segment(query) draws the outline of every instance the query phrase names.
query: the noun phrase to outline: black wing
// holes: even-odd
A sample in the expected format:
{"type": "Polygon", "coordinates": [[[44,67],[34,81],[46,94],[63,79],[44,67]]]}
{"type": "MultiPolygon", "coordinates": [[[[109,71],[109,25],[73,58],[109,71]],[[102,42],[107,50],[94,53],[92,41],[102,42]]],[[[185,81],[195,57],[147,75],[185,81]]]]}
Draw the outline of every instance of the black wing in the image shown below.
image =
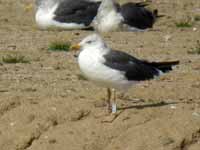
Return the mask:
{"type": "Polygon", "coordinates": [[[111,68],[125,72],[125,75],[128,80],[132,80],[137,81],[147,80],[152,78],[156,75],[159,75],[159,70],[154,67],[150,65],[146,62],[138,59],[130,55],[120,51],[118,51],[112,50],[114,51],[110,51],[108,54],[104,55],[105,60],[106,60],[104,64],[109,67],[111,68]]]}
{"type": "Polygon", "coordinates": [[[66,1],[62,1],[59,5],[55,12],[55,15],[54,19],[60,22],[67,23],[76,23],[81,24],[81,23],[87,26],[91,23],[95,16],[96,16],[98,8],[101,2],[92,2],[85,0],[68,0],[66,1]]]}
{"type": "Polygon", "coordinates": [[[155,21],[156,16],[157,12],[157,10],[156,10],[153,12],[152,12],[144,7],[146,6],[145,4],[133,3],[129,2],[131,3],[127,3],[121,6],[121,13],[124,18],[124,23],[129,25],[130,26],[135,27],[141,29],[152,28],[155,21]]]}

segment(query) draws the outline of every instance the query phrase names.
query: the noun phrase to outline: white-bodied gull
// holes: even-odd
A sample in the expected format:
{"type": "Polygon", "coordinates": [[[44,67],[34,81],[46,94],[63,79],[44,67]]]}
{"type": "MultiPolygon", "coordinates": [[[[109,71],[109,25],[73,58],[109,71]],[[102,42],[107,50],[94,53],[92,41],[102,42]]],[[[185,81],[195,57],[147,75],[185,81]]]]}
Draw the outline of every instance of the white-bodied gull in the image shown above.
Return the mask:
{"type": "Polygon", "coordinates": [[[36,22],[39,27],[39,28],[44,29],[54,28],[71,30],[74,29],[87,29],[93,20],[97,13],[97,10],[100,4],[99,0],[36,0],[36,11],[35,18],[36,22]]]}
{"type": "Polygon", "coordinates": [[[119,31],[145,31],[145,29],[152,28],[157,18],[162,16],[158,16],[158,12],[156,8],[153,12],[152,12],[144,7],[149,4],[144,2],[138,3],[129,2],[120,6],[115,0],[102,0],[101,4],[98,9],[97,15],[93,21],[93,25],[96,30],[100,32],[119,31]]]}
{"type": "Polygon", "coordinates": [[[108,110],[113,113],[117,111],[116,102],[115,89],[122,90],[127,90],[131,86],[140,81],[148,80],[160,75],[171,70],[173,65],[177,65],[180,61],[162,62],[149,62],[144,60],[140,60],[124,52],[110,49],[98,34],[92,34],[83,39],[79,44],[71,46],[72,50],[80,50],[78,58],[78,63],[81,71],[85,77],[99,85],[108,88],[108,97],[107,101],[108,105],[108,110]],[[111,95],[113,91],[113,98],[111,101],[111,95]]]}

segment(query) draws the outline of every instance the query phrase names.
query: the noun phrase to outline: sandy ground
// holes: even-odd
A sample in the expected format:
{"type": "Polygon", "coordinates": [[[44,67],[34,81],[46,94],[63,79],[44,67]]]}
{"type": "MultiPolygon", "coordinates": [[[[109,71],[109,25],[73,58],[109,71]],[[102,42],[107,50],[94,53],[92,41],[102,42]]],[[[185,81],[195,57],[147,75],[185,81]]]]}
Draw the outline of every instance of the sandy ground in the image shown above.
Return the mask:
{"type": "Polygon", "coordinates": [[[196,47],[196,42],[200,37],[200,21],[194,21],[193,27],[187,28],[180,28],[176,27],[175,22],[179,22],[187,19],[193,20],[196,15],[200,15],[200,0],[153,0],[151,8],[158,8],[160,13],[166,15],[155,24],[154,31],[139,33],[118,32],[114,33],[104,34],[104,38],[112,48],[122,50],[134,55],[140,58],[159,61],[166,60],[180,60],[180,65],[176,67],[173,71],[157,79],[144,82],[135,86],[128,91],[124,97],[118,92],[118,104],[121,114],[111,123],[101,123],[105,115],[105,98],[106,90],[97,86],[90,82],[82,79],[73,52],[48,52],[48,44],[55,40],[77,42],[91,32],[85,31],[41,31],[37,29],[34,20],[34,9],[30,10],[25,9],[34,1],[22,0],[0,0],[0,93],[0,150],[200,150],[200,55],[194,54],[187,54],[191,49],[196,47]],[[7,64],[2,62],[2,58],[8,54],[17,54],[22,55],[31,62],[29,63],[7,64]]]}

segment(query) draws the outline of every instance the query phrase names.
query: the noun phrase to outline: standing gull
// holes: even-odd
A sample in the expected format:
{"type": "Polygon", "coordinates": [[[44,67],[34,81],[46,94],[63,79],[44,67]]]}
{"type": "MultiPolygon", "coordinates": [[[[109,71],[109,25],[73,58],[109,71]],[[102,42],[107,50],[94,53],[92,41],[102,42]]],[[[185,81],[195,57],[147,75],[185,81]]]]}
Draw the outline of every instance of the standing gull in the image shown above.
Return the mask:
{"type": "Polygon", "coordinates": [[[152,12],[144,7],[149,4],[145,3],[134,3],[132,2],[126,3],[120,6],[115,0],[102,0],[102,2],[98,9],[98,11],[97,15],[93,21],[93,25],[95,29],[101,32],[118,31],[122,30],[129,31],[144,31],[145,29],[152,28],[157,18],[162,16],[158,16],[158,12],[156,9],[152,12]]]}
{"type": "Polygon", "coordinates": [[[58,28],[71,30],[72,29],[83,29],[88,28],[90,24],[96,15],[97,14],[97,10],[100,4],[101,3],[97,0],[36,0],[36,12],[35,19],[37,24],[41,29],[58,28]]]}
{"type": "Polygon", "coordinates": [[[99,85],[107,88],[108,94],[107,104],[109,112],[116,113],[117,109],[116,102],[116,94],[115,89],[120,90],[127,90],[130,86],[135,84],[140,81],[148,80],[160,75],[171,70],[173,65],[177,65],[180,61],[164,62],[149,62],[144,60],[140,60],[124,52],[113,50],[110,49],[98,34],[92,34],[83,39],[79,44],[72,46],[72,49],[76,50],[80,50],[78,58],[78,62],[80,69],[85,76],[85,77],[99,85]],[[111,95],[113,91],[113,97],[111,95]],[[111,96],[113,98],[111,101],[111,96]]]}

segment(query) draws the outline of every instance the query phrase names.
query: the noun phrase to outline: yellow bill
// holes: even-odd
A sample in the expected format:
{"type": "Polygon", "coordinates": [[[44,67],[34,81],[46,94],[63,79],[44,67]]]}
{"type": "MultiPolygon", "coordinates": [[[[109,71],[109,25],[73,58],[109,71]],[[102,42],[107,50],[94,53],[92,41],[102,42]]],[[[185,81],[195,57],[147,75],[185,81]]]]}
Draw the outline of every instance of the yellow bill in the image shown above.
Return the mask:
{"type": "Polygon", "coordinates": [[[75,45],[70,46],[70,50],[76,50],[76,51],[80,50],[81,46],[79,44],[75,44],[75,45]]]}
{"type": "Polygon", "coordinates": [[[31,4],[27,4],[29,5],[26,5],[24,9],[26,9],[24,10],[28,12],[31,11],[33,9],[33,5],[31,4]]]}

